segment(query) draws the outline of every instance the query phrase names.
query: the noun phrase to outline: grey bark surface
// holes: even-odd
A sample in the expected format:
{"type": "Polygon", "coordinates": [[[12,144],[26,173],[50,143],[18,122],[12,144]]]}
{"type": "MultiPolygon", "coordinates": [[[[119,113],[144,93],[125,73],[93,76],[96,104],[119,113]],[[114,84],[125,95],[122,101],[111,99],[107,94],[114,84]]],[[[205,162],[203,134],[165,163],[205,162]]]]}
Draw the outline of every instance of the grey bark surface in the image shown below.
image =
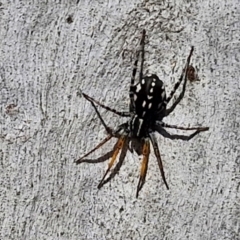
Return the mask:
{"type": "MultiPolygon", "coordinates": [[[[240,149],[239,144],[240,100],[240,16],[239,1],[204,0],[200,1],[126,1],[27,1],[1,1],[0,6],[0,87],[1,91],[0,100],[0,239],[154,239],[235,240],[240,239],[240,149]],[[164,81],[168,94],[180,75],[191,46],[195,47],[192,64],[197,70],[199,81],[188,82],[185,97],[172,114],[165,119],[166,123],[187,126],[209,126],[211,130],[200,134],[188,142],[157,137],[170,190],[166,189],[162,181],[155,156],[151,154],[146,182],[137,200],[135,196],[141,162],[136,154],[128,153],[119,174],[101,189],[97,191],[97,186],[107,167],[107,163],[74,165],[74,161],[92,148],[107,135],[90,104],[79,94],[81,90],[115,109],[128,110],[128,92],[134,56],[143,28],[147,30],[146,58],[143,73],[155,73],[164,81]]],[[[101,115],[109,125],[114,127],[126,120],[100,108],[101,115]]],[[[95,158],[110,150],[116,140],[114,140],[90,156],[95,158]]]]}

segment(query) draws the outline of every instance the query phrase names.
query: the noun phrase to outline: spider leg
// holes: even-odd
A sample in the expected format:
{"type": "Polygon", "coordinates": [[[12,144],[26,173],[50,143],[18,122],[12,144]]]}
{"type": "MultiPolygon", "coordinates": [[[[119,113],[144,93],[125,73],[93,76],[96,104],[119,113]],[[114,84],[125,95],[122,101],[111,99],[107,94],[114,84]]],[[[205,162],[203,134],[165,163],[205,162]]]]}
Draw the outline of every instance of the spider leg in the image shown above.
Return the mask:
{"type": "Polygon", "coordinates": [[[115,150],[112,150],[108,152],[102,156],[96,159],[82,159],[80,163],[79,161],[77,164],[84,163],[82,162],[87,163],[91,163],[93,164],[103,162],[109,159],[112,155],[114,151],[115,150]]]}
{"type": "Polygon", "coordinates": [[[175,125],[170,125],[163,122],[158,122],[160,121],[156,122],[154,130],[155,130],[160,134],[165,137],[168,138],[173,139],[171,140],[180,139],[186,141],[188,141],[198,134],[199,133],[203,131],[206,131],[210,129],[207,127],[183,127],[175,125]],[[172,134],[171,134],[164,129],[164,127],[169,128],[171,128],[183,130],[196,130],[195,132],[187,136],[186,135],[172,134]]]}
{"type": "Polygon", "coordinates": [[[125,117],[129,117],[130,115],[130,113],[128,112],[124,112],[118,111],[114,109],[107,106],[106,106],[93,98],[82,92],[82,94],[86,100],[91,101],[89,102],[93,102],[105,109],[114,113],[120,116],[125,117]]]}
{"type": "Polygon", "coordinates": [[[184,127],[175,125],[171,125],[163,122],[162,121],[161,126],[167,128],[172,128],[182,130],[197,130],[198,132],[205,131],[209,130],[209,127],[184,127]]]}
{"type": "Polygon", "coordinates": [[[146,31],[147,30],[143,29],[141,42],[140,43],[141,58],[141,62],[139,76],[139,83],[143,77],[143,72],[144,56],[145,52],[144,51],[145,41],[146,31]]]}
{"type": "Polygon", "coordinates": [[[187,80],[187,74],[190,62],[194,48],[192,46],[189,55],[187,59],[187,62],[185,68],[184,68],[178,81],[175,85],[173,90],[171,92],[169,96],[166,100],[167,103],[171,100],[174,94],[178,88],[184,77],[184,82],[181,94],[179,96],[177,99],[169,109],[166,109],[165,113],[165,117],[169,115],[175,108],[180,102],[183,98],[185,93],[187,80]]]}
{"type": "Polygon", "coordinates": [[[101,156],[96,159],[83,159],[79,162],[76,164],[84,163],[82,162],[89,163],[94,163],[92,164],[103,162],[109,159],[113,154],[116,148],[117,144],[118,143],[116,143],[111,151],[110,151],[106,153],[102,156],[101,156]]]}
{"type": "Polygon", "coordinates": [[[147,173],[148,165],[150,150],[150,144],[148,139],[146,140],[144,140],[143,148],[142,149],[143,159],[141,165],[140,177],[139,180],[137,188],[136,197],[137,199],[139,194],[139,193],[143,186],[145,182],[146,175],[147,173]]]}
{"type": "MultiPolygon", "coordinates": [[[[106,175],[106,172],[104,177],[101,181],[98,186],[98,190],[99,189],[105,184],[111,180],[119,171],[121,167],[126,156],[126,155],[128,148],[129,139],[127,137],[126,141],[124,141],[121,151],[121,153],[119,157],[119,161],[118,162],[109,176],[109,177],[104,180],[104,179],[106,175]]],[[[113,152],[116,150],[118,143],[117,141],[116,146],[116,147],[114,151],[113,152]]]]}
{"type": "Polygon", "coordinates": [[[101,162],[107,160],[110,156],[106,159],[101,157],[97,160],[83,159],[98,149],[111,139],[113,137],[119,137],[119,133],[125,126],[124,124],[120,125],[116,131],[115,131],[109,127],[107,125],[101,116],[98,110],[95,105],[92,101],[90,101],[96,112],[101,122],[104,126],[108,134],[108,136],[103,140],[94,148],[79,159],[74,162],[77,164],[79,164],[83,162],[93,163],[97,162],[101,162]],[[104,159],[106,160],[101,160],[104,159]]]}
{"type": "Polygon", "coordinates": [[[91,101],[91,104],[95,110],[95,111],[97,114],[97,115],[99,118],[102,124],[107,132],[107,133],[112,135],[113,131],[110,127],[109,128],[103,119],[94,103],[91,101]]]}
{"type": "Polygon", "coordinates": [[[84,159],[86,157],[98,149],[111,139],[111,138],[114,136],[109,134],[106,138],[101,141],[97,146],[83,156],[74,162],[77,164],[81,164],[79,163],[85,162],[84,159]]]}
{"type": "Polygon", "coordinates": [[[209,130],[209,127],[183,127],[175,125],[165,125],[166,128],[173,128],[181,130],[196,130],[200,132],[209,130]]]}
{"type": "Polygon", "coordinates": [[[154,133],[149,133],[150,139],[153,146],[154,152],[157,159],[159,168],[161,173],[162,178],[165,184],[167,189],[169,189],[165,176],[164,172],[163,165],[160,154],[156,139],[154,135],[154,133]]]}
{"type": "Polygon", "coordinates": [[[145,37],[146,33],[145,28],[142,32],[142,37],[140,43],[140,49],[141,50],[137,51],[135,60],[134,64],[131,78],[129,94],[130,100],[130,112],[134,112],[135,111],[134,94],[133,92],[135,87],[134,85],[135,81],[135,78],[137,70],[138,61],[140,52],[141,52],[141,62],[140,69],[139,82],[142,79],[143,75],[143,71],[144,55],[144,51],[145,37]]]}
{"type": "MultiPolygon", "coordinates": [[[[98,189],[100,189],[106,182],[105,178],[112,167],[116,159],[118,154],[125,144],[126,138],[126,136],[121,136],[118,140],[116,144],[116,147],[114,151],[111,159],[108,165],[108,168],[105,173],[103,177],[98,186],[98,189]]],[[[109,181],[111,178],[108,180],[109,181]]]]}
{"type": "Polygon", "coordinates": [[[172,140],[176,140],[177,139],[185,141],[189,141],[191,139],[199,133],[201,132],[199,131],[198,130],[191,134],[186,136],[187,135],[171,134],[164,129],[165,128],[160,127],[156,127],[155,130],[164,137],[168,138],[172,140]]]}
{"type": "Polygon", "coordinates": [[[91,103],[92,105],[95,110],[95,111],[101,122],[108,134],[113,135],[111,136],[119,138],[120,136],[119,132],[122,130],[126,129],[127,128],[127,124],[125,123],[118,126],[117,130],[115,130],[107,126],[107,125],[100,114],[96,106],[92,101],[91,103]]]}

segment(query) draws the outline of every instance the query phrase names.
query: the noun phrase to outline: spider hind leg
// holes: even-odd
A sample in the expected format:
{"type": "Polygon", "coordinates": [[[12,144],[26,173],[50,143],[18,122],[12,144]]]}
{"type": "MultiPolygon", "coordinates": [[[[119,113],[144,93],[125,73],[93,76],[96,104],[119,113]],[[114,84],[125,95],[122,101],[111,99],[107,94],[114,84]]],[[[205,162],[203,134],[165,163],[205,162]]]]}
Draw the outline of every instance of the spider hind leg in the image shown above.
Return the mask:
{"type": "Polygon", "coordinates": [[[139,180],[137,188],[136,197],[137,198],[138,198],[140,190],[141,190],[145,182],[148,166],[149,157],[150,153],[150,145],[149,140],[145,140],[144,144],[143,145],[142,151],[143,159],[141,164],[141,168],[139,180]]]}
{"type": "Polygon", "coordinates": [[[169,187],[166,180],[164,171],[163,167],[163,163],[162,162],[160,153],[157,143],[156,139],[153,133],[151,133],[149,134],[152,145],[154,150],[155,156],[156,156],[160,171],[162,178],[167,189],[169,189],[169,187]]]}
{"type": "Polygon", "coordinates": [[[77,164],[79,164],[83,162],[88,162],[90,161],[86,161],[83,159],[98,149],[111,139],[113,136],[111,135],[109,135],[104,139],[95,147],[83,156],[74,162],[77,164]]]}
{"type": "MultiPolygon", "coordinates": [[[[119,153],[123,148],[126,144],[126,136],[121,136],[118,140],[115,146],[114,153],[113,151],[112,157],[108,164],[108,167],[103,177],[98,185],[98,189],[100,189],[103,185],[109,181],[116,175],[115,170],[113,175],[112,173],[107,179],[105,179],[107,175],[111,169],[114,164],[119,153]]],[[[123,162],[123,159],[122,160],[123,162]]]]}

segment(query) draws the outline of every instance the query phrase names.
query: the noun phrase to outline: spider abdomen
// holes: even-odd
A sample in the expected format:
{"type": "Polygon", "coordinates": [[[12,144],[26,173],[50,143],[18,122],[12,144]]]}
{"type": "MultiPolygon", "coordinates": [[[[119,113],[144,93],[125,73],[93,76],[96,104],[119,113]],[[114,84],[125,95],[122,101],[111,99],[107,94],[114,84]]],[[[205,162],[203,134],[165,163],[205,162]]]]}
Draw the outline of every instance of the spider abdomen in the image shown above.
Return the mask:
{"type": "Polygon", "coordinates": [[[166,108],[166,94],[164,85],[162,81],[155,75],[150,75],[152,76],[147,76],[140,80],[142,81],[137,84],[136,84],[133,90],[136,115],[140,118],[147,120],[156,119],[156,117],[160,114],[164,112],[166,108]]]}
{"type": "Polygon", "coordinates": [[[142,80],[133,87],[133,92],[135,108],[135,113],[134,117],[130,121],[130,126],[133,136],[138,137],[144,137],[147,133],[147,129],[151,128],[152,123],[163,118],[166,107],[166,94],[164,85],[162,81],[155,75],[150,75],[152,76],[147,76],[141,79],[142,80]]]}

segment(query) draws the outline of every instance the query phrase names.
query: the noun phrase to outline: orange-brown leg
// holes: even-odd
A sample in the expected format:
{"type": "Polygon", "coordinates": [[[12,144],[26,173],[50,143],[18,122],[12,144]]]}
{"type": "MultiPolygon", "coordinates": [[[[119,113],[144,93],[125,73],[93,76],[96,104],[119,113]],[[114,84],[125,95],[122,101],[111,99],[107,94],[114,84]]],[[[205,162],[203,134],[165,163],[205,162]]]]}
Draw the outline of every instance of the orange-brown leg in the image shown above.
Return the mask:
{"type": "Polygon", "coordinates": [[[144,140],[143,148],[142,149],[143,159],[141,165],[140,177],[139,180],[137,188],[136,198],[138,198],[139,192],[142,188],[145,182],[145,180],[147,172],[148,167],[148,163],[150,152],[150,144],[148,139],[146,140],[144,140]]]}
{"type": "Polygon", "coordinates": [[[124,144],[125,141],[127,137],[125,136],[121,136],[118,140],[117,144],[115,145],[116,147],[114,152],[113,153],[111,160],[109,161],[108,168],[105,173],[103,177],[98,186],[98,190],[99,189],[103,186],[105,182],[104,181],[107,175],[111,169],[114,164],[119,153],[122,148],[123,148],[124,144]]]}
{"type": "Polygon", "coordinates": [[[107,142],[113,137],[112,135],[108,135],[104,140],[99,143],[96,147],[87,153],[79,159],[75,161],[76,164],[80,164],[80,163],[84,162],[84,158],[86,157],[96,150],[102,146],[107,142]]]}

